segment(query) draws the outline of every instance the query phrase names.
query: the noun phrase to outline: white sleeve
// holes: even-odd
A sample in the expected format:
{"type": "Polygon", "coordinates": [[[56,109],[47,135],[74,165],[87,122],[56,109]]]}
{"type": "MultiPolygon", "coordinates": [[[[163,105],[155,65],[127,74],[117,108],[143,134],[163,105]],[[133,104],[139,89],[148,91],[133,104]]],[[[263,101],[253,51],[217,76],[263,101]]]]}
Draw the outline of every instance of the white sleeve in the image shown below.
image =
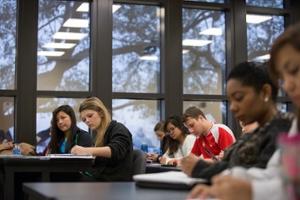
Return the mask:
{"type": "Polygon", "coordinates": [[[265,180],[269,180],[270,178],[279,177],[280,175],[280,152],[281,151],[277,150],[270,159],[265,169],[259,168],[250,168],[248,169],[240,167],[235,167],[231,169],[224,171],[225,174],[230,174],[233,176],[243,178],[250,180],[260,180],[264,181],[265,180]]]}
{"type": "Polygon", "coordinates": [[[260,181],[252,181],[252,199],[255,200],[264,200],[268,199],[277,200],[281,200],[286,199],[285,191],[284,191],[282,182],[280,178],[274,178],[270,180],[260,181]]]}
{"type": "Polygon", "coordinates": [[[183,144],[183,157],[188,156],[192,150],[193,147],[196,139],[197,138],[193,135],[187,135],[183,144]]]}

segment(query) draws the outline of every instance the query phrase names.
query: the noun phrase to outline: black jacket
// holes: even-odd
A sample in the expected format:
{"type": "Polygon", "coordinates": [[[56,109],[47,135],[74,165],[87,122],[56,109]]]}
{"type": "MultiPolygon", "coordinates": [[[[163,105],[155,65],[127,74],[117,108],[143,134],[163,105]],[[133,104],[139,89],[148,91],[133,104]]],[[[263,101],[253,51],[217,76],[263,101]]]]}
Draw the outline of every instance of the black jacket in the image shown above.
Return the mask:
{"type": "Polygon", "coordinates": [[[282,132],[288,132],[290,128],[292,122],[293,116],[290,114],[284,113],[286,114],[279,113],[268,123],[267,123],[262,127],[256,129],[253,133],[245,134],[240,138],[231,146],[226,150],[223,160],[213,164],[209,164],[202,160],[198,161],[192,172],[192,177],[204,178],[209,180],[215,175],[219,173],[228,168],[231,168],[237,166],[248,168],[252,167],[265,168],[269,160],[275,151],[276,149],[276,140],[278,135],[282,132]]]}
{"type": "Polygon", "coordinates": [[[110,146],[112,154],[111,157],[112,158],[96,157],[95,161],[95,165],[93,169],[88,172],[98,181],[131,181],[133,172],[133,153],[132,136],[129,130],[122,124],[115,121],[112,121],[106,131],[104,135],[104,142],[103,146],[110,146]]]}

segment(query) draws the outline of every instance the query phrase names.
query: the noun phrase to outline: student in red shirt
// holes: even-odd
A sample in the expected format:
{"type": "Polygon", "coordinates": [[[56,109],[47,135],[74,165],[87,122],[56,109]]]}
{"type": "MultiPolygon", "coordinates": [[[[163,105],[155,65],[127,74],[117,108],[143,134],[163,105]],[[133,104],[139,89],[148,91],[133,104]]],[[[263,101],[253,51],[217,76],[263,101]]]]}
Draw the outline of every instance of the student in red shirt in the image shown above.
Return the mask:
{"type": "Polygon", "coordinates": [[[208,120],[207,119],[204,114],[199,108],[195,107],[189,107],[185,112],[183,116],[183,120],[185,125],[188,129],[190,133],[194,134],[197,138],[192,149],[191,153],[195,155],[208,161],[218,160],[223,157],[223,151],[229,146],[235,142],[235,138],[230,128],[225,125],[221,124],[215,124],[208,120]]]}

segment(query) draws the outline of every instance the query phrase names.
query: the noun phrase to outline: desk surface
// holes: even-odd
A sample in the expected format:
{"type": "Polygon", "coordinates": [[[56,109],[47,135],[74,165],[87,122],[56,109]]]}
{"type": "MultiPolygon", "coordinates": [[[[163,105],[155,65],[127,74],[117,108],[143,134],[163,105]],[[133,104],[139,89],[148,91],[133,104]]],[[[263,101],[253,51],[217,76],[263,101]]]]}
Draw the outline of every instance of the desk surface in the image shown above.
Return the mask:
{"type": "MultiPolygon", "coordinates": [[[[0,199],[19,199],[17,192],[19,187],[21,191],[21,183],[25,182],[38,181],[50,181],[55,173],[59,173],[63,172],[63,175],[73,172],[77,172],[81,170],[85,170],[92,167],[95,158],[91,157],[82,158],[80,157],[68,157],[70,158],[60,157],[38,156],[0,156],[0,183],[4,183],[0,187],[0,191],[3,190],[3,193],[0,193],[0,199]]],[[[61,174],[59,177],[63,177],[61,174]]]]}
{"type": "Polygon", "coordinates": [[[94,182],[91,183],[87,182],[79,182],[77,183],[25,183],[23,186],[23,190],[29,199],[37,199],[35,200],[44,199],[71,200],[80,200],[84,199],[95,200],[118,200],[123,199],[136,200],[140,199],[145,200],[176,200],[185,199],[189,191],[173,190],[152,189],[148,188],[141,188],[135,185],[135,182],[108,182],[110,183],[94,182]]]}

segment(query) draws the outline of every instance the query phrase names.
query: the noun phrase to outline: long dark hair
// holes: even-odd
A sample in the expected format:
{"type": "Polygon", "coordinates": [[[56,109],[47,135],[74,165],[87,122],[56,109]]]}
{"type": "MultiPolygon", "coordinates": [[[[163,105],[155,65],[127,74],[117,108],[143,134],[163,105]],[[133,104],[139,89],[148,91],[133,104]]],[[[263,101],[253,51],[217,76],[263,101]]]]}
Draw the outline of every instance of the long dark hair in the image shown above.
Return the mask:
{"type": "Polygon", "coordinates": [[[77,130],[75,113],[74,112],[73,108],[68,105],[62,105],[55,109],[52,114],[51,127],[50,132],[51,130],[51,139],[49,144],[49,148],[51,153],[58,153],[60,152],[59,147],[59,145],[65,137],[64,131],[63,133],[58,127],[57,124],[57,115],[59,112],[63,112],[67,114],[70,117],[71,121],[71,128],[70,126],[71,132],[72,134],[67,135],[67,142],[71,144],[73,135],[76,131],[77,130]]]}
{"type": "MultiPolygon", "coordinates": [[[[291,26],[284,31],[274,42],[270,51],[269,71],[274,82],[278,83],[280,75],[276,67],[277,61],[277,57],[280,50],[287,45],[289,45],[294,48],[294,49],[300,53],[300,23],[297,24],[293,26],[291,26]]],[[[300,128],[300,108],[297,108],[297,125],[298,131],[300,128]]]]}
{"type": "MultiPolygon", "coordinates": [[[[181,130],[181,131],[185,138],[189,133],[188,129],[184,126],[182,118],[179,116],[170,116],[165,122],[164,127],[164,131],[167,132],[167,125],[170,123],[174,125],[176,127],[181,130]]],[[[178,149],[180,144],[178,140],[175,140],[170,137],[168,144],[169,154],[171,154],[175,153],[178,149]]]]}

